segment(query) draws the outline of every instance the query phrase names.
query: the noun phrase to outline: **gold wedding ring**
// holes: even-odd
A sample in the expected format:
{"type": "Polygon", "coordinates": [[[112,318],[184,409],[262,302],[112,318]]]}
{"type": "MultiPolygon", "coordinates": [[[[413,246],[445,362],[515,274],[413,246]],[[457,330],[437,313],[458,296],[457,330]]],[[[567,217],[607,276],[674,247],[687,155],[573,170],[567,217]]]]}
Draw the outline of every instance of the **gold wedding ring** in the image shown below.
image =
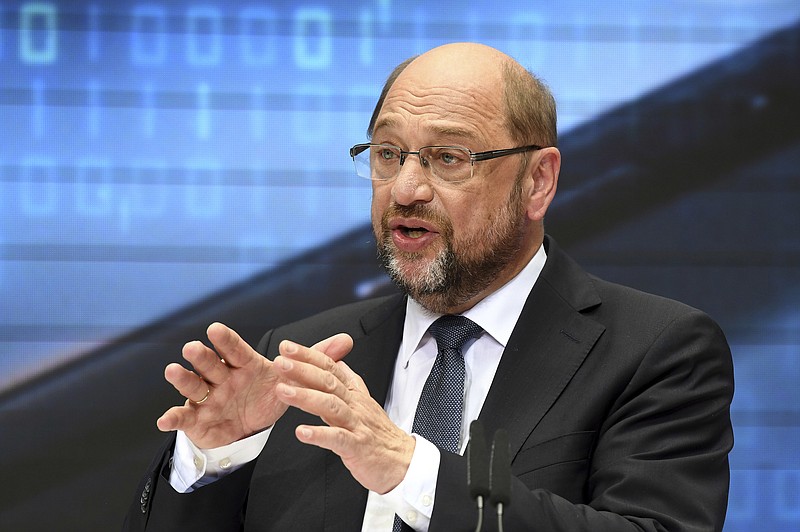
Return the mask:
{"type": "Polygon", "coordinates": [[[198,374],[198,378],[200,378],[201,382],[202,382],[207,385],[207,391],[205,395],[202,399],[198,401],[194,401],[190,399],[189,401],[196,405],[199,405],[205,402],[209,397],[211,392],[210,387],[206,381],[199,375],[198,374]]]}
{"type": "Polygon", "coordinates": [[[211,390],[209,389],[211,388],[207,388],[207,391],[205,395],[202,399],[198,401],[194,401],[190,400],[193,404],[198,405],[202,404],[203,403],[209,398],[211,390]]]}

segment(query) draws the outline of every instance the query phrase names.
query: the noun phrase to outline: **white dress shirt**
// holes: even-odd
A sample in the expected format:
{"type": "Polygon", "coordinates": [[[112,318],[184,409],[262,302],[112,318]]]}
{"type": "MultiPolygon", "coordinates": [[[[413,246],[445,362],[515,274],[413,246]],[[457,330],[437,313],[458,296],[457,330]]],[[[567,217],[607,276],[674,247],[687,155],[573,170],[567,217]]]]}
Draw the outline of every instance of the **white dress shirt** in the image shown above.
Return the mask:
{"type": "MultiPolygon", "coordinates": [[[[466,368],[465,394],[460,453],[467,447],[469,422],[477,418],[487,395],[502,355],[528,296],[546,261],[545,247],[541,246],[533,258],[520,273],[498,290],[462,314],[483,328],[484,332],[477,339],[467,342],[462,349],[466,368]]],[[[440,455],[437,447],[415,433],[416,444],[411,463],[404,479],[394,490],[382,495],[369,491],[362,531],[391,532],[395,513],[416,530],[427,531],[432,515],[440,455]]],[[[385,408],[390,419],[406,432],[411,432],[417,404],[423,387],[437,354],[436,340],[426,331],[439,316],[428,311],[409,297],[401,343],[385,408]]],[[[169,484],[182,493],[207,484],[255,459],[266,444],[271,429],[217,449],[199,449],[179,430],[169,484]]]]}

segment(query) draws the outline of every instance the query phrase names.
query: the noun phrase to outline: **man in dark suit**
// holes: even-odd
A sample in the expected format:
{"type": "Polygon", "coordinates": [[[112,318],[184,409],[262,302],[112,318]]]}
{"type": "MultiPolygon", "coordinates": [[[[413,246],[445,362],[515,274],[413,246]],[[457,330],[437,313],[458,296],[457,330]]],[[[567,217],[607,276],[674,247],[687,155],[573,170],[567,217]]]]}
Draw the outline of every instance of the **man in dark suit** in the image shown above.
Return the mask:
{"type": "Polygon", "coordinates": [[[157,422],[160,430],[177,431],[150,467],[125,522],[129,530],[399,530],[474,530],[477,512],[468,490],[464,451],[468,422],[479,417],[490,434],[501,427],[508,431],[512,474],[510,500],[504,519],[506,530],[568,531],[721,530],[726,510],[732,435],[729,411],[733,390],[731,356],[722,332],[705,314],[681,304],[603,281],[586,274],[544,233],[543,218],[556,190],[561,158],[556,146],[555,106],[546,87],[505,54],[479,44],[456,44],[440,47],[400,65],[386,83],[370,123],[371,143],[351,149],[358,173],[373,180],[372,220],[381,260],[405,294],[346,305],[267,333],[255,352],[223,324],[213,324],[207,332],[215,351],[195,341],[186,345],[183,354],[195,371],[170,364],[164,375],[188,401],[167,411],[157,422]],[[440,315],[464,315],[480,327],[458,351],[463,356],[456,446],[450,449],[418,426],[415,411],[427,398],[427,374],[439,365],[434,328],[440,315]]]}

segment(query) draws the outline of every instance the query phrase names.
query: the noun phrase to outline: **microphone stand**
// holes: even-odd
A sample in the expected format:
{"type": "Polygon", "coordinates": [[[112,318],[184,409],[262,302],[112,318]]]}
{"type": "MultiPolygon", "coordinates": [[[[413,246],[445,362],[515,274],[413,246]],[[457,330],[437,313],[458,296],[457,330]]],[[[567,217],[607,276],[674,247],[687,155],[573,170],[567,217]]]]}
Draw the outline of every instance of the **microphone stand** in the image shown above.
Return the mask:
{"type": "Polygon", "coordinates": [[[483,527],[484,511],[484,504],[486,500],[496,508],[497,518],[497,528],[499,532],[503,532],[503,521],[504,509],[510,504],[511,494],[511,476],[509,442],[507,430],[501,429],[495,432],[490,455],[488,451],[482,422],[477,419],[471,422],[469,431],[470,437],[466,451],[468,484],[470,496],[476,501],[478,516],[475,532],[481,532],[483,527]]]}
{"type": "Polygon", "coordinates": [[[467,457],[467,473],[470,496],[477,501],[478,517],[475,532],[481,532],[483,526],[484,502],[490,496],[489,455],[482,422],[476,419],[470,425],[469,433],[470,437],[466,451],[467,457]]]}
{"type": "Polygon", "coordinates": [[[490,503],[496,507],[497,517],[497,527],[499,532],[503,532],[503,515],[504,507],[510,505],[511,491],[511,481],[510,460],[509,443],[507,430],[500,429],[495,433],[492,445],[490,468],[491,473],[490,480],[490,503]]]}

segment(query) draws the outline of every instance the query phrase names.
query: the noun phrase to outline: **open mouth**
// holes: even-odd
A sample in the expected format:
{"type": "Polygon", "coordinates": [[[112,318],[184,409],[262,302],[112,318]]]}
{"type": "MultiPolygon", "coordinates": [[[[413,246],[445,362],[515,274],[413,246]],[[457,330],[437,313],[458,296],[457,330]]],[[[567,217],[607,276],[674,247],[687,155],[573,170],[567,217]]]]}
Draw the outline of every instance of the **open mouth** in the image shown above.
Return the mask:
{"type": "Polygon", "coordinates": [[[404,236],[414,239],[420,238],[429,232],[427,229],[420,227],[412,227],[400,226],[398,228],[404,236]]]}
{"type": "Polygon", "coordinates": [[[421,218],[413,217],[401,218],[403,217],[397,217],[386,221],[387,227],[393,234],[395,240],[395,244],[406,251],[419,251],[436,236],[438,232],[436,224],[421,218]]]}

